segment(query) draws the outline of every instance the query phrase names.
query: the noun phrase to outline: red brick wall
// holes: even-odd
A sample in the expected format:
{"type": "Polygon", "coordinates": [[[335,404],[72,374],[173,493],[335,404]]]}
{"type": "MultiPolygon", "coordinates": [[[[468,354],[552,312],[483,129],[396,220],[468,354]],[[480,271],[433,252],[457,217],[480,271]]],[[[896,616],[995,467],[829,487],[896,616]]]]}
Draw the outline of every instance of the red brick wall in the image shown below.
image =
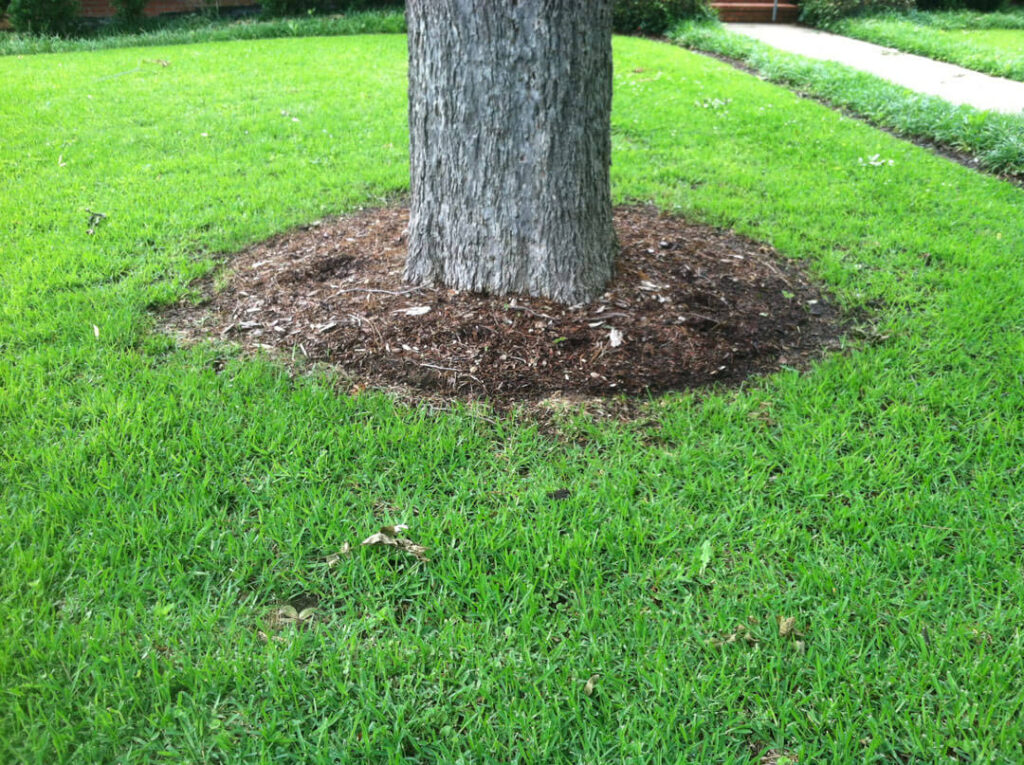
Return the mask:
{"type": "MultiPolygon", "coordinates": [[[[203,0],[150,0],[145,7],[144,12],[146,16],[155,16],[167,13],[182,13],[200,9],[204,4],[203,0]]],[[[100,18],[113,16],[115,12],[109,0],[80,0],[82,17],[100,18]]],[[[254,5],[259,0],[219,0],[218,7],[233,7],[254,5]]]]}

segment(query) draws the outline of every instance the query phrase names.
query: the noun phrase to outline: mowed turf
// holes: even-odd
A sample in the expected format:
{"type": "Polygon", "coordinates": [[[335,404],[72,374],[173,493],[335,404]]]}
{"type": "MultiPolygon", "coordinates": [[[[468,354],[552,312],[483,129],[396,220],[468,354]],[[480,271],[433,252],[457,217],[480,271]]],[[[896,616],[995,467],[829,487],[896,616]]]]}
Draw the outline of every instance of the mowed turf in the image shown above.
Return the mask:
{"type": "Polygon", "coordinates": [[[150,309],[175,300],[224,253],[293,226],[399,194],[407,187],[404,38],[387,36],[229,43],[1,59],[0,255],[0,604],[0,759],[11,762],[490,762],[755,762],[770,752],[812,762],[1018,761],[1021,753],[1024,442],[1024,193],[720,64],[665,44],[616,40],[613,192],[754,236],[807,263],[847,310],[867,312],[845,350],[804,373],[789,370],[735,389],[671,396],[650,403],[647,421],[623,425],[566,414],[556,437],[520,417],[496,417],[472,408],[410,408],[379,394],[344,395],[330,371],[294,372],[276,361],[243,358],[226,344],[187,348],[154,333],[150,309]],[[408,523],[407,536],[430,547],[427,564],[357,544],[384,523],[408,523]],[[307,625],[272,623],[283,604],[317,609],[307,625]]]}
{"type": "MultiPolygon", "coordinates": [[[[918,17],[885,16],[876,18],[849,19],[838,22],[837,31],[850,36],[959,65],[967,68],[1024,82],[1024,27],[1024,12],[1008,17],[1017,21],[1017,28],[986,28],[944,29],[928,24],[934,17],[930,14],[922,14],[918,17]],[[917,23],[918,19],[926,23],[917,23]]],[[[935,23],[942,23],[942,14],[934,14],[935,23]]]]}

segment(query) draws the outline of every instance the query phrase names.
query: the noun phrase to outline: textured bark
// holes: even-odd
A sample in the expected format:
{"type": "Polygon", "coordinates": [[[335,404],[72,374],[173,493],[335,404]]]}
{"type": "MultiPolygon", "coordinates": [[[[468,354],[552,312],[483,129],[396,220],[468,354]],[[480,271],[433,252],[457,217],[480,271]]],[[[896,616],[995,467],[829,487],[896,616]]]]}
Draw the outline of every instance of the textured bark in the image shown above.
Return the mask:
{"type": "Polygon", "coordinates": [[[612,0],[406,0],[409,35],[409,107],[411,158],[411,217],[406,279],[417,284],[435,284],[495,294],[524,293],[572,304],[596,298],[610,277],[616,250],[609,184],[612,77],[611,38],[612,0]]]}

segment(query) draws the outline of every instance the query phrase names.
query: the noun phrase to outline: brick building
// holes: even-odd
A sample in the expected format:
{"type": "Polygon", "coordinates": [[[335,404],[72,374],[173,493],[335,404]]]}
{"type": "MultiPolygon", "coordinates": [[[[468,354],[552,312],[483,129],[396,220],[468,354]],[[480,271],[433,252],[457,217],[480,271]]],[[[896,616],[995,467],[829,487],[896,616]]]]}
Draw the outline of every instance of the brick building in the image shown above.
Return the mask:
{"type": "MultiPolygon", "coordinates": [[[[211,5],[218,8],[246,7],[258,4],[252,0],[215,0],[211,2],[204,0],[151,0],[145,5],[144,14],[149,17],[172,13],[186,13],[200,10],[211,5]]],[[[80,0],[81,6],[81,16],[85,18],[105,18],[114,16],[115,11],[109,0],[80,0]]]]}

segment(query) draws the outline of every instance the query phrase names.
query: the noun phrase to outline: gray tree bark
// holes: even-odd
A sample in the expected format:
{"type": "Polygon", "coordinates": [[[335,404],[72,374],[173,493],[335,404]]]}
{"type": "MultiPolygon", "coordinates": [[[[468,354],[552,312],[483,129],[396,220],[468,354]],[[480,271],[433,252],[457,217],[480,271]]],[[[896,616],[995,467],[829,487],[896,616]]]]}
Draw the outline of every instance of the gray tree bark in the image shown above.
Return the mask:
{"type": "Polygon", "coordinates": [[[590,301],[601,293],[611,274],[617,248],[613,229],[609,174],[612,85],[611,25],[613,0],[406,0],[409,41],[409,109],[411,160],[411,193],[408,255],[405,276],[408,281],[497,294],[524,293],[572,304],[590,301]]]}

